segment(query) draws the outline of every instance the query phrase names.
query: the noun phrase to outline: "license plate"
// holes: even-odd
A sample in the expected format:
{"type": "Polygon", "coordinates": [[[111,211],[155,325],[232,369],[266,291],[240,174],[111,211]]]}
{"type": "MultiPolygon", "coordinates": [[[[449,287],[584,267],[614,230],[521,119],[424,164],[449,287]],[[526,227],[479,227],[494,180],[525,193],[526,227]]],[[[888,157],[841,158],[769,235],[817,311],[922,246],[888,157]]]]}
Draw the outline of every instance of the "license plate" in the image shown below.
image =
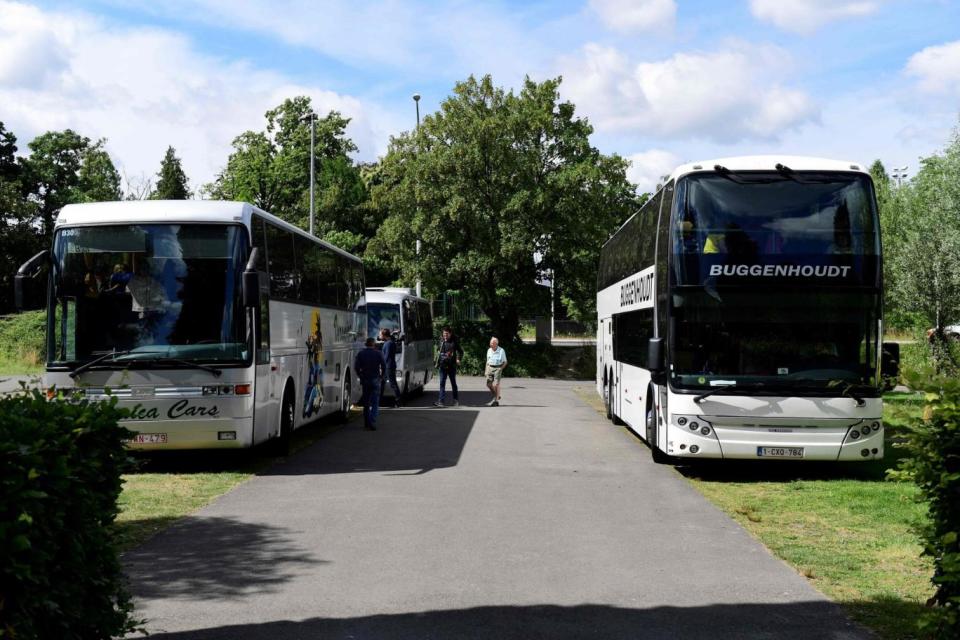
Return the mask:
{"type": "Polygon", "coordinates": [[[757,455],[760,457],[798,458],[804,458],[804,448],[788,447],[757,447],[757,455]]]}
{"type": "Polygon", "coordinates": [[[168,441],[166,433],[137,433],[129,442],[136,444],[166,444],[168,441]]]}

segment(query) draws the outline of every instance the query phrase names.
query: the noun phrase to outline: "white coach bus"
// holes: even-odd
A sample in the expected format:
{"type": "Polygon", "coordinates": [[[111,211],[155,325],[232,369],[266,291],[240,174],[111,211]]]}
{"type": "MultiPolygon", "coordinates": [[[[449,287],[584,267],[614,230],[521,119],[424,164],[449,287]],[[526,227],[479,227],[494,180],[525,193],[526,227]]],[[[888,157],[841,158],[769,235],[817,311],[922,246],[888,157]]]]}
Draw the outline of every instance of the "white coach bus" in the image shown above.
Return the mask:
{"type": "Polygon", "coordinates": [[[389,329],[397,342],[396,373],[398,386],[403,395],[421,392],[431,379],[434,366],[433,320],[430,303],[425,299],[415,296],[411,290],[406,288],[382,287],[365,289],[365,309],[368,335],[377,337],[382,329],[389,329]]]}
{"type": "Polygon", "coordinates": [[[362,261],[247,203],[207,201],[143,201],[70,205],[63,208],[56,223],[52,251],[43,252],[21,267],[16,279],[18,304],[38,293],[43,265],[48,264],[46,387],[98,399],[110,393],[134,411],[126,426],[136,434],[130,446],[141,449],[242,448],[272,440],[279,451],[286,451],[293,429],[328,413],[346,415],[359,389],[351,369],[355,353],[365,338],[366,322],[361,309],[364,280],[362,261]]]}
{"type": "Polygon", "coordinates": [[[882,275],[878,216],[871,177],[857,164],[809,157],[755,157],[731,158],[681,165],[662,186],[602,247],[598,278],[598,347],[597,388],[613,421],[625,423],[647,442],[657,463],[693,458],[839,460],[872,460],[884,456],[881,389],[882,375],[896,375],[896,345],[882,345],[882,275]]]}

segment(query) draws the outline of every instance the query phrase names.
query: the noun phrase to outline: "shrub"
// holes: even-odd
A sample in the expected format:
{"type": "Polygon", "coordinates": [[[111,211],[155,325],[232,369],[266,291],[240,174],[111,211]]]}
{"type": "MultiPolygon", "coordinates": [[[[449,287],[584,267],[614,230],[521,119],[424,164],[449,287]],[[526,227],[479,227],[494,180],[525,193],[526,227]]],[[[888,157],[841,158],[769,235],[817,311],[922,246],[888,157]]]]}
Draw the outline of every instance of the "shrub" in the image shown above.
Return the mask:
{"type": "Polygon", "coordinates": [[[920,499],[929,505],[929,521],[921,530],[926,554],[934,559],[935,572],[932,580],[936,589],[935,594],[930,600],[931,612],[922,622],[924,630],[937,638],[960,638],[960,531],[960,379],[923,373],[907,373],[907,382],[914,389],[924,392],[926,404],[922,422],[911,426],[904,445],[910,454],[900,461],[899,470],[889,474],[896,479],[912,479],[921,489],[920,499]]]}
{"type": "Polygon", "coordinates": [[[123,441],[132,434],[117,423],[127,414],[115,402],[49,402],[38,390],[0,399],[0,567],[0,638],[30,639],[49,638],[85,640],[115,637],[134,630],[131,600],[125,589],[111,525],[117,513],[117,499],[121,489],[121,473],[132,466],[123,441]]]}
{"type": "Polygon", "coordinates": [[[12,371],[25,372],[35,369],[45,360],[46,354],[45,336],[46,324],[46,311],[32,311],[8,316],[0,317],[0,362],[6,363],[4,368],[12,371]]]}

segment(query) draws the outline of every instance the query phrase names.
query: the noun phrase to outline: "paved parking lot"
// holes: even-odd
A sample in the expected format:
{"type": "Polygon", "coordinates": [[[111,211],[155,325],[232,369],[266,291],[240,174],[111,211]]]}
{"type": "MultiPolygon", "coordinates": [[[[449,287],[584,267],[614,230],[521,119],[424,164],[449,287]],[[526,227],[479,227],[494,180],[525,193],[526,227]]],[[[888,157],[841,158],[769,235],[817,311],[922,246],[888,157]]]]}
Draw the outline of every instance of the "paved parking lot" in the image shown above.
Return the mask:
{"type": "Polygon", "coordinates": [[[461,408],[433,408],[434,388],[408,408],[384,411],[378,432],[366,432],[356,420],[155,537],[125,558],[139,609],[155,639],[408,638],[870,638],[799,576],[699,495],[673,469],[652,464],[648,449],[629,433],[604,420],[572,390],[590,383],[506,379],[502,406],[488,409],[481,379],[465,379],[461,386],[461,408]]]}

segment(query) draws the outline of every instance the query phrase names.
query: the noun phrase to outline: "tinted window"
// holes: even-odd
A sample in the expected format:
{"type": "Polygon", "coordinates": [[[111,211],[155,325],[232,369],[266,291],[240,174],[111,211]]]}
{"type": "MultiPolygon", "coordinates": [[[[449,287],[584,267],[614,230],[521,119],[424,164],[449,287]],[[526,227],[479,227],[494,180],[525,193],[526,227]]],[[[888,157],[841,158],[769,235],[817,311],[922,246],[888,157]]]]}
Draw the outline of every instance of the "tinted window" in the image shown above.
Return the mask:
{"type": "Polygon", "coordinates": [[[298,287],[296,271],[293,233],[279,228],[273,225],[267,224],[266,229],[271,296],[277,298],[296,299],[298,287]]]}
{"type": "Polygon", "coordinates": [[[613,318],[613,341],[614,359],[623,363],[645,368],[647,367],[648,341],[653,335],[653,309],[644,309],[625,313],[615,314],[613,318]]]}

